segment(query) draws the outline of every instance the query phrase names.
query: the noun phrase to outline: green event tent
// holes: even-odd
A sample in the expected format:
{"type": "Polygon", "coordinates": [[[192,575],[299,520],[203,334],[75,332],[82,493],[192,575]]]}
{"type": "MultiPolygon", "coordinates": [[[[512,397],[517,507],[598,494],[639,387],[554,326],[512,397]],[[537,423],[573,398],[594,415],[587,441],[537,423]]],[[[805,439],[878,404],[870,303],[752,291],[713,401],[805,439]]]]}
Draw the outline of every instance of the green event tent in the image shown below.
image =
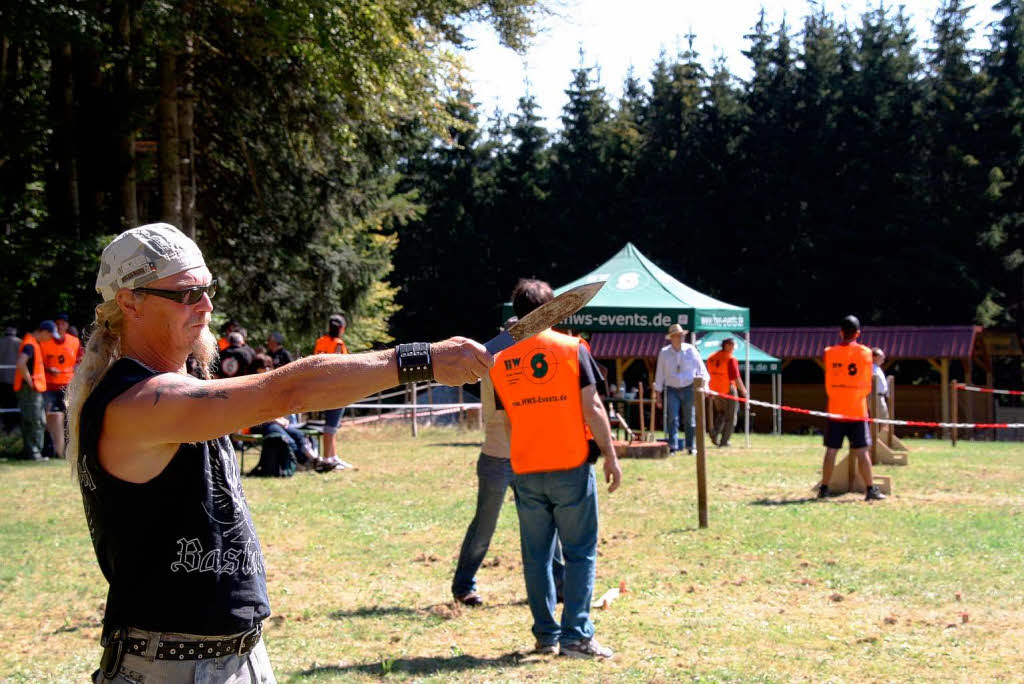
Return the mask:
{"type": "MultiPolygon", "coordinates": [[[[746,362],[746,341],[741,337],[736,337],[724,332],[707,333],[697,341],[695,345],[705,361],[713,354],[720,350],[722,341],[728,338],[733,339],[735,344],[733,354],[737,359],[741,370],[745,370],[746,362]]],[[[753,345],[750,345],[750,372],[754,374],[780,374],[782,370],[782,364],[781,360],[770,355],[753,345]]]]}
{"type": "MultiPolygon", "coordinates": [[[[691,331],[749,331],[750,325],[749,309],[728,304],[701,293],[683,284],[654,264],[631,243],[627,243],[616,255],[590,273],[555,290],[556,295],[573,287],[607,279],[607,284],[585,307],[565,320],[560,326],[577,331],[623,331],[664,332],[670,324],[677,323],[691,331]]],[[[511,304],[506,304],[502,311],[505,319],[512,315],[511,304]]]]}

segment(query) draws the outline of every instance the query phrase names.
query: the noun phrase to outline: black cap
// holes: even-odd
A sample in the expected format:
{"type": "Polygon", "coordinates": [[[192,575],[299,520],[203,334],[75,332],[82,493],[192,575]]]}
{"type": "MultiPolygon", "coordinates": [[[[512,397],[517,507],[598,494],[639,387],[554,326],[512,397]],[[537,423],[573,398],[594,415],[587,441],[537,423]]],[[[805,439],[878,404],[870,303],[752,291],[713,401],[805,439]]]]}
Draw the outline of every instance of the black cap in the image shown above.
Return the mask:
{"type": "Polygon", "coordinates": [[[859,331],[861,327],[859,320],[856,316],[850,315],[844,317],[840,325],[841,330],[847,333],[853,333],[859,331]]]}
{"type": "Polygon", "coordinates": [[[44,320],[38,325],[37,330],[43,330],[48,332],[52,334],[57,334],[57,329],[55,323],[51,320],[44,320]]]}
{"type": "Polygon", "coordinates": [[[60,314],[56,315],[54,320],[58,320],[69,321],[69,315],[66,313],[58,313],[60,314]]]}

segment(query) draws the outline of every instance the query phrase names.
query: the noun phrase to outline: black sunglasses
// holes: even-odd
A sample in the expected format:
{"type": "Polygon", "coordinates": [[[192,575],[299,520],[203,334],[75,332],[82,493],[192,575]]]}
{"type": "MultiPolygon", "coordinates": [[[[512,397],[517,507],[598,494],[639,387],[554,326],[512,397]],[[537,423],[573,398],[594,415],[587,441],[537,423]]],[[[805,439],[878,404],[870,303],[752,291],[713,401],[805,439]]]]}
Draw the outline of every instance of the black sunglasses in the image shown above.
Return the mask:
{"type": "Polygon", "coordinates": [[[132,292],[149,294],[167,299],[182,304],[189,305],[193,305],[199,302],[204,294],[207,294],[211,300],[215,297],[217,286],[217,280],[213,279],[208,285],[192,287],[180,290],[172,290],[149,288],[142,287],[133,289],[132,292]]]}

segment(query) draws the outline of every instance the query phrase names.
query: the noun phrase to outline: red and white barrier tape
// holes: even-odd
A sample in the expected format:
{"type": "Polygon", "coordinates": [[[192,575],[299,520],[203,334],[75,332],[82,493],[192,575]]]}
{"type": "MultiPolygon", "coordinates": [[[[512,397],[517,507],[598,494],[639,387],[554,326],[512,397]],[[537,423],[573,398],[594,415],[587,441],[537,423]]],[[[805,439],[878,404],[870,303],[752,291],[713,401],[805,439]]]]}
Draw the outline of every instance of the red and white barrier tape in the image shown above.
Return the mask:
{"type": "Polygon", "coordinates": [[[835,420],[862,421],[901,426],[948,428],[966,429],[970,428],[981,429],[1019,429],[1024,428],[1024,423],[956,423],[900,420],[892,419],[861,418],[783,405],[718,393],[706,388],[702,390],[709,396],[716,396],[752,405],[806,415],[828,418],[835,420]]]}
{"type": "Polygon", "coordinates": [[[1005,395],[1024,396],[1024,391],[1003,389],[983,388],[985,387],[971,386],[959,383],[955,386],[960,390],[1005,395]]]}

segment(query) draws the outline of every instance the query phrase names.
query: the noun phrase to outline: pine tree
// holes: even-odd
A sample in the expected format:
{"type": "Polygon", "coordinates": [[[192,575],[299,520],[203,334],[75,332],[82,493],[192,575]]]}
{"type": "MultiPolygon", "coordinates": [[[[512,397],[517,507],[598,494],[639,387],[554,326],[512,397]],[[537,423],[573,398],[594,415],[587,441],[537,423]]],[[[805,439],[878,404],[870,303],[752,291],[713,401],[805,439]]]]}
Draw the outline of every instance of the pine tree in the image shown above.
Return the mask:
{"type": "Polygon", "coordinates": [[[984,134],[983,168],[987,171],[989,181],[985,196],[989,203],[988,225],[981,237],[983,244],[989,248],[997,261],[999,271],[978,310],[979,321],[986,324],[1000,323],[1013,324],[1024,335],[1024,127],[1021,123],[1024,119],[1024,3],[1020,0],[1001,0],[994,7],[1003,14],[994,27],[991,47],[984,56],[984,72],[990,83],[983,105],[981,127],[984,134]]]}

